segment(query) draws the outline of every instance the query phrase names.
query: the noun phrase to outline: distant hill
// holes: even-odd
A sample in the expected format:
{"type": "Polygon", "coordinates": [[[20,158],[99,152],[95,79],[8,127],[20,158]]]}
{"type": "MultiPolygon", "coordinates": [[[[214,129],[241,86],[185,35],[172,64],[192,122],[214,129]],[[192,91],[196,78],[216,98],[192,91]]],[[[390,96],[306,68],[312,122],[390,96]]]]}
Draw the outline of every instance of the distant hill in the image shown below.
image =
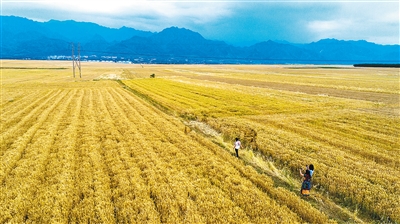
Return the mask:
{"type": "Polygon", "coordinates": [[[317,53],[323,59],[330,59],[340,61],[364,61],[368,62],[375,61],[391,61],[399,63],[400,54],[399,53],[399,45],[380,45],[363,40],[357,41],[347,41],[332,39],[324,39],[319,41],[308,44],[303,45],[303,48],[317,53]]]}
{"type": "Polygon", "coordinates": [[[71,43],[76,42],[81,44],[82,49],[94,50],[99,51],[104,50],[111,44],[136,36],[140,36],[147,37],[152,35],[153,33],[146,31],[141,31],[131,28],[123,27],[119,29],[115,29],[106,27],[93,23],[69,21],[61,21],[51,20],[47,22],[38,22],[24,18],[13,16],[1,16],[1,21],[2,31],[1,35],[2,39],[1,54],[1,58],[24,58],[41,59],[46,58],[51,55],[71,55],[71,43]]]}
{"type": "Polygon", "coordinates": [[[64,21],[51,20],[42,24],[47,29],[48,29],[63,36],[68,40],[76,42],[86,43],[92,40],[94,37],[99,36],[103,37],[105,41],[109,42],[120,41],[125,40],[134,36],[138,36],[147,37],[152,35],[152,32],[144,31],[140,31],[132,28],[124,27],[118,29],[108,28],[94,23],[82,22],[76,22],[72,20],[64,21]]]}
{"type": "Polygon", "coordinates": [[[244,63],[248,64],[257,63],[267,64],[282,63],[321,64],[387,63],[398,64],[400,60],[400,45],[381,45],[364,41],[345,41],[333,39],[326,39],[307,44],[294,44],[284,41],[276,42],[269,40],[247,47],[236,47],[221,41],[206,40],[201,34],[184,28],[173,27],[167,28],[160,32],[155,33],[124,27],[117,29],[105,27],[94,23],[70,21],[61,21],[51,20],[47,22],[38,22],[24,18],[12,16],[1,16],[2,33],[1,58],[6,59],[20,59],[24,58],[37,59],[46,59],[50,57],[54,59],[68,59],[71,54],[71,45],[75,42],[75,54],[77,50],[77,43],[80,43],[80,49],[82,60],[126,60],[144,63],[244,63]]]}
{"type": "Polygon", "coordinates": [[[284,63],[288,61],[305,62],[314,60],[322,60],[323,56],[320,55],[310,50],[297,47],[290,44],[280,43],[275,42],[270,40],[268,41],[259,43],[247,48],[246,52],[247,54],[247,58],[255,60],[260,59],[268,60],[272,62],[280,63],[284,63]]]}

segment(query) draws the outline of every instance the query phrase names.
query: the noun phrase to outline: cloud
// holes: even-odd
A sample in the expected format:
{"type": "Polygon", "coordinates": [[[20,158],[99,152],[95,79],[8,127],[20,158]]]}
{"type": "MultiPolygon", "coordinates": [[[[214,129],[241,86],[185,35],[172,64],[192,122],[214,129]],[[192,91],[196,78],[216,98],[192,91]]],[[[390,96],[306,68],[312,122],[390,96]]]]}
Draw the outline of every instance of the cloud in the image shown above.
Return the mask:
{"type": "Polygon", "coordinates": [[[102,1],[69,0],[41,1],[29,1],[17,2],[3,0],[2,5],[2,14],[21,16],[40,21],[46,21],[51,19],[84,21],[97,23],[101,25],[116,28],[127,26],[137,29],[158,32],[165,28],[172,26],[184,27],[200,33],[208,39],[221,40],[238,45],[247,45],[266,40],[286,40],[291,42],[302,43],[314,41],[324,38],[351,39],[355,40],[362,39],[384,43],[398,43],[399,35],[399,3],[394,1],[385,2],[345,1],[293,1],[289,0],[275,1],[246,1],[224,0],[215,1],[209,0],[192,1],[188,0],[182,1],[128,1],[124,0],[102,1]]]}
{"type": "Polygon", "coordinates": [[[317,39],[340,36],[342,34],[352,26],[352,22],[347,20],[342,20],[344,21],[338,20],[313,20],[315,21],[310,21],[307,26],[307,29],[311,32],[316,34],[314,35],[317,39]]]}
{"type": "Polygon", "coordinates": [[[232,7],[232,12],[229,18],[223,18],[219,24],[215,24],[216,27],[223,23],[223,29],[225,33],[218,33],[221,39],[227,40],[231,35],[231,41],[252,43],[266,40],[285,40],[297,43],[306,43],[319,40],[325,38],[334,38],[344,40],[364,40],[386,44],[399,44],[399,2],[385,2],[379,1],[375,2],[355,1],[330,1],[300,2],[291,1],[289,2],[251,2],[247,4],[238,3],[232,7]]]}
{"type": "Polygon", "coordinates": [[[3,3],[3,13],[29,17],[41,21],[46,21],[51,19],[64,20],[92,21],[107,26],[116,28],[133,24],[144,28],[149,26],[154,28],[158,27],[159,30],[165,28],[165,25],[173,26],[189,24],[205,24],[227,15],[230,12],[224,9],[225,2],[206,2],[152,1],[123,1],[119,0],[109,1],[99,1],[95,2],[91,1],[74,0],[62,1],[39,1],[17,2],[7,2],[3,3]]]}
{"type": "MultiPolygon", "coordinates": [[[[285,2],[251,2],[247,4],[237,3],[231,6],[231,12],[230,16],[221,19],[211,24],[215,29],[220,28],[221,32],[214,34],[221,39],[228,39],[229,37],[232,42],[237,44],[244,43],[250,44],[262,41],[271,40],[285,40],[293,42],[308,42],[311,38],[309,32],[306,32],[308,21],[312,19],[320,19],[327,18],[327,12],[333,13],[338,9],[337,5],[325,3],[317,4],[313,3],[285,2]]],[[[210,36],[213,29],[211,29],[210,36]]]]}
{"type": "Polygon", "coordinates": [[[335,38],[347,40],[359,40],[361,39],[374,42],[379,41],[379,43],[395,43],[399,44],[399,3],[389,2],[384,3],[380,2],[346,2],[339,5],[340,8],[335,13],[331,13],[327,18],[310,20],[307,24],[307,31],[311,33],[316,39],[329,38],[335,38]]]}

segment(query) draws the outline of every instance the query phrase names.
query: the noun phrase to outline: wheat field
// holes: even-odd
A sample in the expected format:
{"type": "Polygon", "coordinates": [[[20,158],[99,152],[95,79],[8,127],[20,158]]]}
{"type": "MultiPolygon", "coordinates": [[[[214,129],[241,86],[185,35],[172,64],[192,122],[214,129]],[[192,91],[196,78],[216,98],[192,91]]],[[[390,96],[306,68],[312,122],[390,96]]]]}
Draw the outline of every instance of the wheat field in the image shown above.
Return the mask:
{"type": "Polygon", "coordinates": [[[109,63],[82,63],[82,78],[72,76],[71,62],[58,61],[5,61],[1,62],[1,78],[0,223],[63,223],[76,222],[113,223],[271,223],[400,222],[400,209],[399,78],[399,71],[395,69],[300,66],[224,65],[132,65],[109,63]],[[307,198],[299,196],[300,180],[298,170],[311,162],[316,166],[312,195],[307,198]],[[237,159],[232,149],[234,137],[240,137],[244,146],[237,159]]]}

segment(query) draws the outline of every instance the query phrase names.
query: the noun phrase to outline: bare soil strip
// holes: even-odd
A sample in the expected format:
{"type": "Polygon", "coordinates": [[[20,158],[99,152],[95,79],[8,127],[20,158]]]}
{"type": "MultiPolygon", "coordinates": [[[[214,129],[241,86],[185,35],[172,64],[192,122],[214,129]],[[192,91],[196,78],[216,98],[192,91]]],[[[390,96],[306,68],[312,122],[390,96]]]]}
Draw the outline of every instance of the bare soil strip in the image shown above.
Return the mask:
{"type": "Polygon", "coordinates": [[[224,78],[212,76],[204,76],[188,76],[188,78],[195,79],[222,82],[230,84],[236,84],[240,85],[257,87],[274,89],[275,90],[281,90],[295,92],[300,92],[309,94],[320,95],[325,95],[343,98],[376,102],[379,102],[391,104],[400,103],[400,96],[396,94],[381,93],[371,92],[364,92],[349,90],[336,89],[320,87],[313,86],[297,85],[290,84],[286,83],[266,82],[261,82],[257,80],[245,80],[228,78],[224,78]]]}

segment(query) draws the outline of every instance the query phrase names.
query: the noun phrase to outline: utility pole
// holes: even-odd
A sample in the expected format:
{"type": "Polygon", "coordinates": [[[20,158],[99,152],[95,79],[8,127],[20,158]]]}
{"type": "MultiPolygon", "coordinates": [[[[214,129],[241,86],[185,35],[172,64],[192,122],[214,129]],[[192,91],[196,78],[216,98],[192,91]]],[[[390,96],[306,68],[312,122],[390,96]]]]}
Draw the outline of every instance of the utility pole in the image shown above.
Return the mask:
{"type": "Polygon", "coordinates": [[[73,76],[75,79],[75,67],[74,52],[74,45],[75,44],[71,43],[72,53],[72,58],[71,56],[73,68],[73,76]]]}
{"type": "Polygon", "coordinates": [[[75,79],[75,70],[76,66],[79,70],[80,79],[81,77],[82,79],[81,72],[81,68],[80,51],[80,43],[78,43],[78,54],[77,58],[75,58],[74,51],[74,45],[72,42],[72,55],[73,71],[73,76],[75,79]]]}

